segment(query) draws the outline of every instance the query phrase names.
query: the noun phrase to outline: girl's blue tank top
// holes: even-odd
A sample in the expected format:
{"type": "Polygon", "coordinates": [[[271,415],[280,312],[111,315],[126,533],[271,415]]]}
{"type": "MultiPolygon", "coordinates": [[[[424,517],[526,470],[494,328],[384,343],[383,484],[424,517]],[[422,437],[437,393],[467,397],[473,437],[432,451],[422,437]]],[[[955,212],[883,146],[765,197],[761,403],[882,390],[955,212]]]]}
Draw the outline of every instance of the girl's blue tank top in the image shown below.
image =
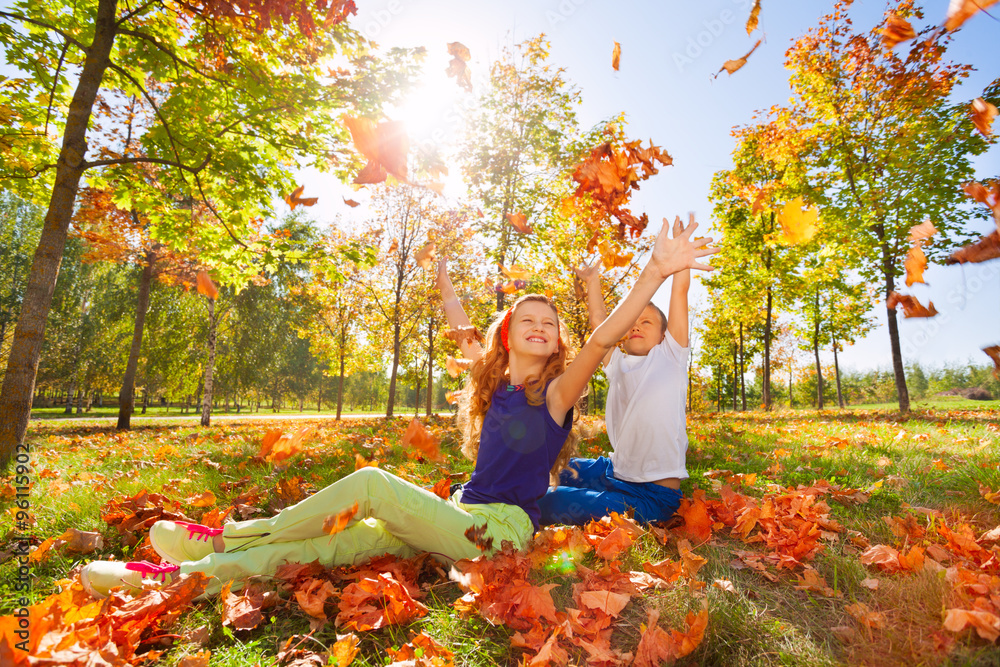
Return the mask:
{"type": "Polygon", "coordinates": [[[539,524],[540,513],[538,502],[549,486],[549,473],[570,432],[573,418],[573,410],[569,410],[562,426],[553,420],[545,403],[535,406],[529,405],[523,387],[502,384],[495,393],[484,420],[475,470],[463,488],[461,502],[466,504],[504,503],[520,506],[528,515],[537,531],[539,524]]]}

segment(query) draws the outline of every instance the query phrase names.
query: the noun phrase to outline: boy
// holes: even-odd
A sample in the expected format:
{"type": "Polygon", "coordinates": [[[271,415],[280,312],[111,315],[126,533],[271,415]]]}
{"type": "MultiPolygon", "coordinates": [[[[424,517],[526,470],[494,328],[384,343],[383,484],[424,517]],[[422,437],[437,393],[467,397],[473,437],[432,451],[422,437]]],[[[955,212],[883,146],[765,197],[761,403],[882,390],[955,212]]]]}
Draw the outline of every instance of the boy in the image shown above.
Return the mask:
{"type": "MultiPolygon", "coordinates": [[[[621,513],[633,508],[635,518],[640,522],[666,521],[674,514],[681,499],[680,480],[688,476],[685,467],[687,444],[685,408],[689,343],[687,294],[690,284],[690,269],[673,275],[668,317],[650,302],[625,337],[625,354],[616,348],[611,350],[602,361],[608,380],[606,415],[607,430],[613,450],[609,458],[587,459],[574,458],[560,476],[559,485],[549,490],[541,501],[541,524],[582,524],[615,511],[621,513]]],[[[587,285],[588,310],[592,329],[608,317],[600,286],[599,259],[593,266],[577,268],[576,273],[587,285]]],[[[672,226],[675,237],[685,229],[678,217],[672,226]]]]}

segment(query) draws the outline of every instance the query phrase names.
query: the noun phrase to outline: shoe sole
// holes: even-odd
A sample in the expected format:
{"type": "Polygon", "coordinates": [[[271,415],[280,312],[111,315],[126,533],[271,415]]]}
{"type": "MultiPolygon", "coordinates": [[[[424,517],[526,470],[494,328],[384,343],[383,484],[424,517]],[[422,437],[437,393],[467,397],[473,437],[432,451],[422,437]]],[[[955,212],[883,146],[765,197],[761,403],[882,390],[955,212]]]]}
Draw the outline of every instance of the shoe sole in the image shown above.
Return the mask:
{"type": "Polygon", "coordinates": [[[103,599],[108,596],[94,589],[90,583],[89,578],[85,568],[81,573],[81,583],[85,590],[93,597],[97,599],[103,599]]]}

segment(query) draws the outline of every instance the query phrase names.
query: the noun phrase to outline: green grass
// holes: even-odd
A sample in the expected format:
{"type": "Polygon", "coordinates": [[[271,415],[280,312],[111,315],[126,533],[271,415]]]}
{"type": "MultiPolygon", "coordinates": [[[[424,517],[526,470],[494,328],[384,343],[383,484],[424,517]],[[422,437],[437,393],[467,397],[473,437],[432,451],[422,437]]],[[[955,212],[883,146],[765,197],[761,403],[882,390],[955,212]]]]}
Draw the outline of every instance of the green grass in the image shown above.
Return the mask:
{"type": "MultiPolygon", "coordinates": [[[[661,610],[661,626],[681,629],[685,612],[708,602],[709,625],[701,645],[678,665],[985,665],[1000,662],[1000,649],[967,631],[957,636],[942,630],[943,611],[953,603],[951,588],[939,572],[887,575],[862,565],[846,531],[856,531],[874,544],[902,545],[883,517],[908,516],[910,506],[942,511],[952,523],[961,519],[980,532],[1000,525],[998,506],[983,499],[979,486],[1000,490],[1000,428],[995,411],[962,407],[954,410],[926,409],[905,421],[892,411],[839,410],[693,415],[689,421],[688,479],[682,484],[686,495],[699,487],[716,499],[721,481],[704,475],[718,469],[758,475],[745,494],[761,498],[772,484],[789,487],[825,479],[845,487],[867,489],[880,480],[867,503],[846,505],[830,501],[831,516],[846,529],[811,562],[838,596],[796,590],[794,573],[771,570],[776,582],[734,561],[733,550],[758,550],[721,530],[695,551],[709,562],[698,573],[706,588],[694,592],[683,583],[634,598],[612,627],[612,647],[634,652],[650,605],[661,610]],[[845,607],[860,601],[887,617],[882,630],[870,630],[851,618],[845,607]],[[717,578],[732,581],[734,593],[711,586],[717,578]],[[867,577],[879,580],[876,592],[861,584],[867,577]]],[[[146,488],[182,502],[206,489],[214,492],[221,508],[254,484],[264,492],[258,506],[271,512],[277,501],[277,482],[297,476],[315,490],[354,471],[356,454],[378,461],[382,468],[426,486],[447,474],[471,472],[471,465],[458,454],[458,435],[449,417],[432,420],[449,460],[443,466],[409,459],[397,444],[407,419],[316,420],[283,424],[286,430],[313,423],[319,430],[306,451],[280,466],[249,463],[269,425],[255,420],[268,412],[202,429],[193,423],[141,422],[130,432],[117,434],[109,422],[32,421],[28,438],[33,450],[32,508],[36,541],[61,534],[69,527],[102,532],[106,542],[101,552],[77,558],[56,552],[33,567],[32,595],[35,602],[46,598],[74,566],[98,558],[130,559],[136,553],[100,516],[107,501],[130,496],[146,488]]],[[[509,644],[513,632],[475,615],[461,616],[451,604],[462,594],[457,585],[442,579],[425,590],[428,615],[405,626],[364,633],[355,665],[386,665],[389,648],[402,645],[422,629],[455,652],[457,665],[514,665],[525,653],[509,644]]],[[[212,631],[204,648],[177,640],[155,664],[176,665],[186,656],[208,648],[213,667],[271,663],[288,637],[309,634],[309,619],[293,601],[251,632],[230,632],[222,627],[218,600],[193,604],[171,631],[180,637],[203,624],[212,631]]],[[[675,539],[664,545],[647,533],[621,556],[621,570],[642,570],[642,563],[678,557],[675,539]]],[[[572,604],[573,573],[533,572],[535,583],[556,583],[553,595],[559,609],[572,604]]],[[[0,615],[14,611],[14,559],[0,563],[0,615]]],[[[12,499],[0,500],[4,549],[13,529],[12,499]]],[[[339,630],[331,622],[312,634],[316,648],[333,645],[339,630]]],[[[583,454],[591,456],[608,451],[607,436],[583,443],[583,454]]],[[[207,510],[183,504],[182,511],[196,520],[207,510]]],[[[593,570],[603,564],[592,552],[582,562],[593,570]]],[[[932,533],[933,526],[924,514],[916,513],[917,521],[932,533]]],[[[584,654],[570,655],[570,664],[585,664],[584,654]]]]}
{"type": "MultiPolygon", "coordinates": [[[[71,414],[65,414],[65,407],[35,408],[31,411],[31,420],[94,419],[117,419],[119,407],[115,406],[102,406],[93,405],[90,410],[77,414],[75,408],[71,414]]],[[[297,407],[280,409],[277,412],[263,406],[259,412],[250,412],[245,409],[238,413],[232,407],[227,413],[221,407],[212,412],[212,417],[223,416],[227,418],[268,418],[277,415],[293,415],[311,418],[333,419],[336,415],[336,410],[325,409],[319,413],[307,406],[300,412],[297,407]]],[[[145,414],[141,414],[141,407],[134,411],[131,419],[144,420],[159,418],[179,419],[183,418],[200,419],[200,412],[191,408],[186,414],[181,407],[149,406],[145,414]]],[[[385,414],[385,409],[370,411],[358,410],[342,411],[342,416],[380,416],[385,414]]],[[[412,407],[395,410],[397,416],[413,415],[412,407]]]]}

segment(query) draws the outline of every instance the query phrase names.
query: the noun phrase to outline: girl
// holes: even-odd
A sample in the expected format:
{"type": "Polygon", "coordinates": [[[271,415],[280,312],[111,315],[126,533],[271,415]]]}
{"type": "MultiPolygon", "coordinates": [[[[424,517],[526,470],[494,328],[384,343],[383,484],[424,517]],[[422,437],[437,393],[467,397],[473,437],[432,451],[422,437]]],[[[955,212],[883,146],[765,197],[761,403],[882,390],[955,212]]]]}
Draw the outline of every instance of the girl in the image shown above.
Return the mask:
{"type": "MultiPolygon", "coordinates": [[[[150,531],[151,542],[165,562],[160,564],[99,561],[83,568],[82,583],[93,596],[104,597],[115,586],[141,587],[143,578],[164,584],[180,574],[198,571],[212,576],[206,594],[217,594],[223,582],[272,573],[283,563],[319,561],[327,566],[350,565],[388,552],[405,558],[425,550],[446,564],[481,554],[465,534],[469,528],[486,526],[485,537],[498,547],[507,539],[520,549],[538,528],[539,500],[547,490],[550,471],[569,460],[572,410],[601,361],[627,331],[668,275],[690,268],[712,270],[696,260],[717,251],[705,247],[712,239],[690,240],[695,224],[670,239],[664,220],[649,261],[626,297],[595,331],[576,357],[567,364],[569,351],[555,306],[543,295],[526,295],[495,320],[487,331],[485,351],[474,339],[461,342],[462,352],[474,361],[462,399],[463,452],[476,459],[475,471],[462,490],[446,500],[381,470],[365,467],[271,518],[229,523],[219,530],[181,522],[158,521],[150,531]],[[324,520],[358,502],[359,510],[346,529],[332,536],[323,533],[324,520]]],[[[438,281],[451,328],[470,325],[441,264],[438,281]]]]}

